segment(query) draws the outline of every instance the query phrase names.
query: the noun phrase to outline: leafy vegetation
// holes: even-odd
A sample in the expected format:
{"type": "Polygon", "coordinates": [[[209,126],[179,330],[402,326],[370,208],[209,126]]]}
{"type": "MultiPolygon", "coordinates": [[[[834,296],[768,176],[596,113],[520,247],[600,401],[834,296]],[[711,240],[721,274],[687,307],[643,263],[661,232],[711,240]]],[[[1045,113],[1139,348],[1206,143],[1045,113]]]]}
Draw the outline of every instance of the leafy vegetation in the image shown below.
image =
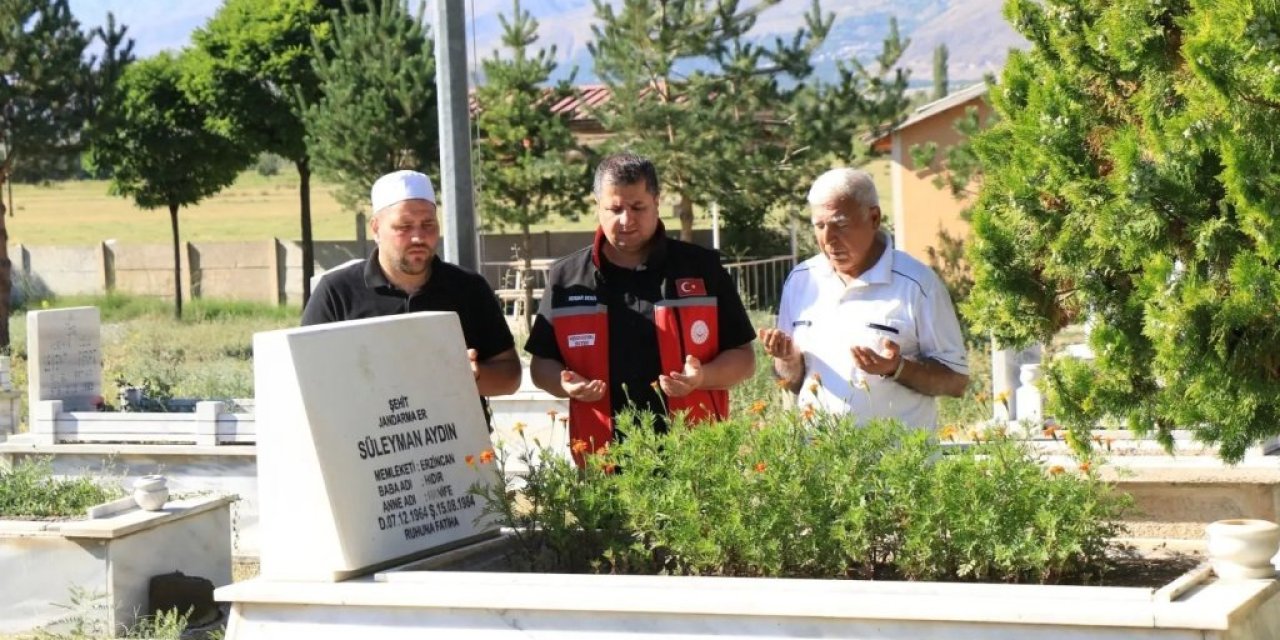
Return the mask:
{"type": "Polygon", "coordinates": [[[983,172],[983,187],[973,212],[973,291],[963,310],[976,331],[1013,345],[1047,340],[1068,323],[1088,323],[1094,359],[1083,363],[1057,358],[1046,372],[1047,399],[1055,417],[1078,431],[1109,421],[1171,442],[1173,429],[1191,429],[1201,441],[1218,444],[1224,460],[1239,460],[1253,443],[1280,432],[1280,321],[1280,270],[1275,268],[1280,251],[1280,197],[1274,169],[1280,156],[1272,134],[1280,125],[1280,84],[1273,81],[1280,62],[1280,5],[1253,0],[1155,3],[1144,0],[1010,0],[1004,14],[1032,43],[1030,50],[1011,53],[999,83],[988,95],[1000,121],[972,141],[983,172]]]}
{"type": "MultiPolygon", "coordinates": [[[[589,459],[585,471],[527,441],[519,457],[531,470],[509,489],[501,482],[507,461],[502,453],[484,452],[470,464],[494,464],[495,487],[473,489],[487,500],[490,515],[517,529],[517,562],[530,570],[785,577],[886,578],[1050,583],[1100,580],[1107,571],[1128,499],[1097,478],[1086,462],[1071,471],[1043,464],[1024,444],[996,436],[962,449],[943,447],[928,432],[908,429],[893,421],[876,421],[857,429],[851,416],[780,410],[758,399],[749,411],[726,421],[689,430],[677,422],[668,436],[653,433],[651,415],[626,413],[617,422],[626,440],[589,459]]],[[[585,452],[585,442],[571,445],[585,452]]]]}
{"type": "Polygon", "coordinates": [[[124,495],[124,491],[115,485],[103,482],[91,476],[79,476],[60,479],[53,477],[51,460],[47,459],[23,459],[7,471],[0,469],[0,518],[70,518],[83,516],[86,509],[124,495]]]}

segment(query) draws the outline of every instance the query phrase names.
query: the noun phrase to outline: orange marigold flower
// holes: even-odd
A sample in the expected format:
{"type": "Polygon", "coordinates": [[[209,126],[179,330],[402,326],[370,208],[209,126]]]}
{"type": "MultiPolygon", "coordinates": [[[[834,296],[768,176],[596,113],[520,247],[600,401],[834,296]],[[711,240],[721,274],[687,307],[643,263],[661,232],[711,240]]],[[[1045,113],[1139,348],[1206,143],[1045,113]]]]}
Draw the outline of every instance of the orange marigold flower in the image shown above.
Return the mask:
{"type": "Polygon", "coordinates": [[[571,444],[571,451],[576,454],[582,454],[586,452],[588,448],[588,444],[586,441],[579,439],[574,439],[571,444]]]}
{"type": "Polygon", "coordinates": [[[807,420],[812,419],[816,413],[812,405],[808,405],[804,407],[802,413],[802,417],[807,420]]]}
{"type": "Polygon", "coordinates": [[[1043,437],[1050,437],[1056,440],[1059,429],[1056,426],[1050,425],[1045,427],[1042,431],[1043,437]]]}
{"type": "Polygon", "coordinates": [[[480,462],[483,464],[487,464],[493,461],[495,456],[493,449],[487,449],[480,454],[480,462]]]}
{"type": "Polygon", "coordinates": [[[469,454],[464,457],[465,462],[468,466],[475,467],[475,456],[469,454]]]}
{"type": "Polygon", "coordinates": [[[513,431],[518,435],[523,435],[526,427],[525,423],[517,421],[513,426],[513,431]]]}
{"type": "Polygon", "coordinates": [[[1065,472],[1065,468],[1060,465],[1054,465],[1048,468],[1048,473],[1051,475],[1056,476],[1061,474],[1065,472]]]}
{"type": "Polygon", "coordinates": [[[816,394],[820,386],[819,382],[815,381],[811,381],[808,386],[808,391],[813,394],[816,394]]]}
{"type": "Polygon", "coordinates": [[[548,409],[546,412],[547,415],[554,419],[559,413],[556,409],[552,408],[553,409],[548,409]]]}
{"type": "Polygon", "coordinates": [[[787,389],[789,385],[785,379],[775,379],[775,385],[780,389],[787,389]]]}
{"type": "Polygon", "coordinates": [[[1084,461],[1079,464],[1079,469],[1083,472],[1088,473],[1091,469],[1091,463],[1088,461],[1084,461]]]}
{"type": "Polygon", "coordinates": [[[750,412],[754,414],[759,414],[763,412],[767,406],[766,402],[762,400],[755,400],[749,409],[750,412]]]}
{"type": "Polygon", "coordinates": [[[609,474],[613,474],[617,468],[615,463],[604,463],[601,468],[604,473],[609,474]]]}
{"type": "Polygon", "coordinates": [[[762,462],[757,462],[755,466],[755,471],[758,473],[763,473],[767,467],[766,463],[762,462]]]}
{"type": "Polygon", "coordinates": [[[958,430],[954,424],[947,424],[941,429],[939,434],[940,438],[951,441],[955,440],[958,430]]]}

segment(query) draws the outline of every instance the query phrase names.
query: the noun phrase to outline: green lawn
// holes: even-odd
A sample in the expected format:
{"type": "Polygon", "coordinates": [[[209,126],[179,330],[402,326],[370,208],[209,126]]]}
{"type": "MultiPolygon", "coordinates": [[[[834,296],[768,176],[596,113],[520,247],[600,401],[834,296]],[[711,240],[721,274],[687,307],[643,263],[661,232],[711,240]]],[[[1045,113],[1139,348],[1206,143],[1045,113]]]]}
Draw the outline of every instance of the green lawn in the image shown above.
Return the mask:
{"type": "MultiPolygon", "coordinates": [[[[143,210],[135,207],[130,199],[109,195],[106,181],[66,181],[43,186],[13,185],[14,209],[5,221],[11,243],[34,245],[83,245],[114,239],[122,243],[168,243],[171,238],[168,210],[143,210]]],[[[266,178],[251,171],[243,173],[236,183],[219,194],[180,212],[179,221],[182,240],[193,242],[258,240],[270,238],[300,239],[297,176],[287,169],[280,175],[266,178]]],[[[354,212],[344,211],[333,196],[333,187],[313,180],[311,196],[313,237],[318,240],[348,240],[356,237],[354,212]]],[[[594,228],[596,222],[587,203],[575,219],[556,217],[534,230],[582,230],[594,228]]],[[[888,160],[880,159],[869,165],[879,188],[883,210],[892,211],[888,160]]],[[[695,209],[696,227],[705,228],[711,226],[708,211],[695,209]]],[[[803,207],[808,184],[798,184],[792,206],[803,207]]],[[[678,229],[678,223],[669,216],[671,206],[664,204],[663,211],[669,229],[678,229]]],[[[780,225],[785,225],[784,216],[777,212],[772,218],[780,225]]]]}

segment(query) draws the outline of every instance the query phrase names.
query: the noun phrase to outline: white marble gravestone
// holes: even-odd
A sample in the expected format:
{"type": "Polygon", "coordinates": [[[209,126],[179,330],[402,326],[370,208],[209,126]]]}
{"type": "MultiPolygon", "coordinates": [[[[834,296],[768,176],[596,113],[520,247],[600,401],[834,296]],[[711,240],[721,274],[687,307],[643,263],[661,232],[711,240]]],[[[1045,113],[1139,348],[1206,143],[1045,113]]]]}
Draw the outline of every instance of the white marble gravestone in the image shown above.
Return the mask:
{"type": "Polygon", "coordinates": [[[260,333],[254,336],[254,348],[262,577],[275,580],[340,580],[496,533],[495,525],[474,523],[485,505],[467,491],[475,482],[493,479],[492,464],[480,464],[480,455],[492,445],[456,313],[419,313],[260,333]]]}
{"type": "Polygon", "coordinates": [[[64,411],[93,411],[101,398],[102,386],[102,358],[100,332],[100,313],[96,307],[77,307],[73,308],[27,312],[27,332],[29,407],[36,407],[39,401],[62,400],[64,411]]]}

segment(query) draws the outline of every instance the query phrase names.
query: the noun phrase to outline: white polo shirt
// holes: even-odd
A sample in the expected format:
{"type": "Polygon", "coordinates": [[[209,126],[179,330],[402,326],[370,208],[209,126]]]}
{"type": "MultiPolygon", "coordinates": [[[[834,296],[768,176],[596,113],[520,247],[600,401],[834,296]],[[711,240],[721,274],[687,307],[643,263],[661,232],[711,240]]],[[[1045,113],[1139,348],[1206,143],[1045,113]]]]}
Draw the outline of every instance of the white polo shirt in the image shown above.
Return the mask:
{"type": "Polygon", "coordinates": [[[860,425],[875,417],[895,417],[912,427],[937,428],[936,400],[893,381],[858,369],[850,349],[857,344],[881,350],[882,337],[900,344],[902,356],[914,360],[931,359],[967,376],[967,353],[956,314],[944,284],[934,271],[907,254],[892,248],[892,241],[886,237],[886,249],[875,265],[846,286],[834,271],[825,255],[817,255],[794,267],[783,287],[777,327],[792,337],[804,354],[806,374],[798,400],[800,406],[813,406],[831,412],[854,412],[860,425]],[[820,384],[814,385],[814,374],[820,375],[820,384]]]}

